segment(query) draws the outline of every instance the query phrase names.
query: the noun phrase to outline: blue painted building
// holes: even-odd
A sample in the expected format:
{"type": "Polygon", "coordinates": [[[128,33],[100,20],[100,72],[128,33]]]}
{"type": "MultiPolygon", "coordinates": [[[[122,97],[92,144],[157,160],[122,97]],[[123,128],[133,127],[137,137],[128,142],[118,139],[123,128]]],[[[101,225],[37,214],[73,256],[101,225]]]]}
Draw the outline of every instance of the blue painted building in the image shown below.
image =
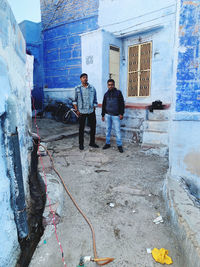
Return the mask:
{"type": "MultiPolygon", "coordinates": [[[[20,246],[17,238],[27,238],[28,232],[25,199],[29,202],[29,188],[28,184],[29,166],[29,154],[28,150],[31,141],[28,132],[30,128],[31,116],[31,108],[30,87],[27,87],[27,80],[26,64],[27,62],[25,41],[18,25],[14,17],[11,9],[6,0],[0,1],[0,29],[1,27],[0,36],[0,113],[0,227],[1,231],[0,238],[0,266],[15,266],[18,257],[20,253],[20,246]]],[[[31,71],[29,76],[33,76],[31,71]]]]}
{"type": "MultiPolygon", "coordinates": [[[[44,52],[45,94],[47,102],[52,98],[64,99],[68,96],[73,96],[74,88],[79,82],[79,76],[82,71],[89,73],[89,80],[97,89],[98,100],[100,104],[106,89],[106,81],[110,76],[117,81],[117,86],[123,93],[126,103],[126,111],[122,131],[124,139],[142,143],[142,147],[148,152],[166,156],[169,150],[171,174],[177,177],[186,177],[200,188],[199,178],[200,174],[199,168],[195,162],[195,158],[199,158],[199,143],[200,94],[199,79],[200,75],[199,70],[199,1],[167,0],[136,1],[128,0],[100,0],[98,1],[64,1],[62,6],[58,7],[58,1],[41,1],[42,20],[44,41],[44,52]],[[160,99],[167,109],[149,112],[148,107],[154,101],[160,99]]],[[[105,134],[105,126],[101,121],[101,110],[97,108],[98,128],[98,133],[105,134]]]]}
{"type": "Polygon", "coordinates": [[[37,110],[39,110],[43,108],[44,95],[43,91],[44,83],[44,78],[43,57],[43,42],[41,28],[41,23],[36,23],[29,21],[24,21],[19,24],[19,25],[24,37],[26,41],[26,47],[27,53],[28,53],[34,56],[34,65],[33,82],[34,86],[32,92],[32,96],[34,97],[35,101],[35,106],[37,110]]]}
{"type": "Polygon", "coordinates": [[[99,28],[97,23],[98,17],[98,0],[74,1],[69,1],[67,0],[62,2],[61,6],[57,7],[56,1],[41,1],[42,25],[43,29],[44,59],[45,88],[72,88],[80,82],[79,77],[82,70],[81,45],[81,39],[80,34],[86,32],[99,28]]]}
{"type": "Polygon", "coordinates": [[[200,78],[200,27],[199,21],[200,15],[200,5],[199,1],[186,1],[180,0],[178,1],[177,16],[177,22],[175,50],[175,62],[174,85],[172,89],[173,100],[172,105],[171,127],[170,136],[170,173],[174,178],[184,179],[192,194],[199,199],[200,197],[200,166],[199,164],[200,158],[200,78]]]}

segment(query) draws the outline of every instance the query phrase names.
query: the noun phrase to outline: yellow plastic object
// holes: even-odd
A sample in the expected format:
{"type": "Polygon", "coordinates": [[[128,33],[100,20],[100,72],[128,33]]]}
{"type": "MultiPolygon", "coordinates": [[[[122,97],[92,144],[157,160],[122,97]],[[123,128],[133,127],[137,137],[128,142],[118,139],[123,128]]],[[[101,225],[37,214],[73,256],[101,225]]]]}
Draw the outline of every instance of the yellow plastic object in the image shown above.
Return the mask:
{"type": "Polygon", "coordinates": [[[173,263],[172,259],[168,256],[168,250],[167,250],[163,248],[160,249],[160,250],[156,248],[155,247],[152,251],[152,255],[156,262],[158,262],[162,264],[167,264],[169,265],[173,263]]]}

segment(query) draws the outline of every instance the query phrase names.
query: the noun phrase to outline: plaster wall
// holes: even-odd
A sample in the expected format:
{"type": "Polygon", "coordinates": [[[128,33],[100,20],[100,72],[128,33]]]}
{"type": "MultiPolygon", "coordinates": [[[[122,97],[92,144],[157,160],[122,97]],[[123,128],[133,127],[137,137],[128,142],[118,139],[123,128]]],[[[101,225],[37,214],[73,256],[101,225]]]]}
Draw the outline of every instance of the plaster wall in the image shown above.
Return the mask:
{"type": "Polygon", "coordinates": [[[34,96],[35,105],[36,109],[42,109],[43,105],[44,94],[43,93],[44,77],[43,56],[43,44],[41,23],[35,23],[27,20],[22,22],[19,25],[25,39],[26,43],[26,50],[31,53],[34,57],[34,70],[33,77],[34,85],[32,93],[33,98],[34,96]]]}
{"type": "Polygon", "coordinates": [[[120,78],[120,88],[122,91],[127,102],[138,103],[150,103],[155,100],[159,99],[165,103],[171,103],[171,91],[173,79],[173,67],[174,45],[174,39],[176,15],[176,0],[162,1],[144,1],[134,1],[134,3],[130,0],[121,1],[117,0],[111,1],[100,0],[99,5],[99,12],[98,23],[100,28],[111,33],[122,42],[122,54],[121,56],[122,60],[120,78]],[[128,85],[127,76],[128,70],[128,46],[135,45],[146,42],[152,42],[152,65],[151,80],[150,97],[128,97],[127,87],[128,85]]]}
{"type": "Polygon", "coordinates": [[[97,22],[98,8],[98,0],[76,1],[78,0],[63,1],[61,6],[57,6],[56,1],[45,1],[41,0],[42,25],[44,45],[44,62],[45,84],[45,88],[71,88],[80,83],[79,77],[82,71],[81,64],[81,41],[80,34],[93,30],[98,28],[97,22]]]}
{"type": "Polygon", "coordinates": [[[200,39],[199,28],[200,6],[199,1],[185,1],[179,0],[179,8],[177,11],[177,32],[175,56],[175,66],[177,70],[175,73],[174,82],[174,93],[172,114],[172,118],[170,126],[171,131],[170,134],[170,173],[173,178],[185,180],[192,194],[199,198],[200,196],[200,179],[199,162],[200,152],[199,154],[200,142],[199,138],[200,134],[200,113],[199,86],[200,69],[199,66],[199,43],[200,39]]]}
{"type": "Polygon", "coordinates": [[[121,40],[116,39],[114,35],[104,31],[105,30],[97,30],[81,35],[82,51],[82,70],[88,74],[89,78],[89,82],[94,85],[97,91],[97,98],[99,103],[102,103],[104,93],[107,91],[107,81],[109,78],[109,51],[110,45],[114,45],[120,48],[121,52],[122,44],[121,40]]]}
{"type": "Polygon", "coordinates": [[[160,20],[159,26],[152,26],[151,30],[145,31],[143,32],[142,30],[132,36],[123,39],[123,59],[124,57],[123,63],[121,80],[121,84],[123,92],[127,102],[136,103],[148,103],[150,104],[154,101],[159,99],[164,103],[171,103],[172,99],[173,68],[174,44],[175,21],[174,14],[164,19],[160,20]],[[151,73],[150,96],[146,97],[128,97],[128,50],[129,46],[147,42],[152,42],[152,50],[151,73]]]}
{"type": "Polygon", "coordinates": [[[30,139],[28,135],[28,131],[30,124],[31,105],[30,98],[30,88],[26,88],[26,61],[25,42],[21,32],[10,8],[6,0],[0,0],[0,29],[1,27],[0,36],[0,96],[0,177],[0,226],[1,230],[0,247],[0,262],[1,266],[15,266],[16,261],[19,253],[19,248],[17,232],[12,208],[11,207],[11,185],[14,181],[14,167],[11,158],[12,151],[9,150],[8,140],[10,136],[11,132],[15,131],[17,126],[18,131],[21,157],[22,171],[24,186],[26,195],[28,195],[28,171],[29,167],[28,152],[28,148],[30,145],[30,139]],[[8,112],[8,101],[12,106],[12,112],[8,112]],[[10,174],[8,177],[8,169],[10,174]]]}
{"type": "Polygon", "coordinates": [[[99,27],[104,29],[107,31],[114,33],[120,33],[129,32],[133,29],[139,28],[143,25],[155,24],[160,18],[167,17],[171,13],[173,13],[173,8],[176,3],[176,0],[164,0],[166,1],[158,0],[146,0],[144,5],[144,1],[137,0],[133,2],[132,0],[123,0],[125,1],[117,0],[99,0],[99,14],[98,21],[99,27]]]}

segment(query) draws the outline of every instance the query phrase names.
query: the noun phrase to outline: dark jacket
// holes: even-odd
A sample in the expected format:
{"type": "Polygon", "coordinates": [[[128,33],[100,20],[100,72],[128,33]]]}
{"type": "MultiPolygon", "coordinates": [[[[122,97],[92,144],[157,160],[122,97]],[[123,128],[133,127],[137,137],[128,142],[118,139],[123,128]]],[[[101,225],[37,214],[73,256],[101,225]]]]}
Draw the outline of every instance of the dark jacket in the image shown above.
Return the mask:
{"type": "Polygon", "coordinates": [[[111,90],[109,90],[107,91],[104,96],[102,107],[102,117],[106,116],[104,115],[107,114],[116,116],[120,115],[123,115],[124,113],[124,99],[122,94],[121,91],[115,88],[111,90]]]}

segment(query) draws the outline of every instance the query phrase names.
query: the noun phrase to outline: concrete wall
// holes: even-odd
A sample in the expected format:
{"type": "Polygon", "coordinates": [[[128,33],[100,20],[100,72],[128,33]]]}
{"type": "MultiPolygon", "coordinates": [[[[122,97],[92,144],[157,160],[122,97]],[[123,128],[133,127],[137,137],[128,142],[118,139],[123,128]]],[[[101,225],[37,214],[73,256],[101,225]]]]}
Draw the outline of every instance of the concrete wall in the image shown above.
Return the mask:
{"type": "Polygon", "coordinates": [[[19,24],[19,25],[24,37],[26,41],[26,47],[27,51],[31,53],[34,57],[34,87],[32,93],[33,96],[35,100],[35,107],[38,109],[42,109],[43,105],[44,93],[43,94],[44,79],[43,58],[43,44],[41,28],[41,23],[36,23],[29,21],[24,21],[19,24]]]}
{"type": "Polygon", "coordinates": [[[200,8],[199,1],[185,1],[181,0],[179,3],[179,8],[177,12],[177,35],[175,57],[175,65],[177,69],[174,79],[174,97],[172,119],[170,128],[172,129],[170,136],[170,172],[173,177],[178,178],[183,178],[188,185],[192,193],[199,198],[200,196],[200,169],[199,165],[200,153],[200,97],[199,99],[200,86],[199,45],[200,41],[199,24],[200,8]]]}
{"type": "Polygon", "coordinates": [[[129,32],[135,28],[141,28],[142,24],[148,25],[150,24],[154,24],[157,19],[163,17],[167,16],[172,12],[167,9],[173,7],[177,0],[164,0],[166,1],[158,0],[149,0],[141,1],[137,0],[133,2],[132,0],[123,0],[125,1],[117,0],[99,0],[99,16],[98,21],[99,27],[103,28],[113,33],[115,32],[117,33],[127,31],[125,32],[129,32]]]}
{"type": "MultiPolygon", "coordinates": [[[[0,36],[0,96],[0,177],[0,224],[1,232],[0,245],[1,249],[0,258],[0,266],[15,266],[16,260],[19,253],[19,246],[16,226],[14,218],[14,213],[11,207],[11,193],[18,192],[12,189],[15,181],[14,168],[12,159],[13,153],[10,149],[10,145],[9,141],[11,136],[11,132],[18,129],[22,171],[25,193],[28,194],[28,169],[29,165],[28,154],[28,148],[30,145],[30,140],[28,136],[28,132],[31,110],[30,93],[30,89],[26,87],[26,63],[25,42],[21,32],[18,26],[11,10],[6,0],[2,0],[0,3],[0,29],[1,27],[0,36]],[[13,108],[8,110],[8,106],[13,108]]],[[[26,232],[21,232],[21,235],[26,235],[26,232]]]]}
{"type": "Polygon", "coordinates": [[[81,64],[81,42],[80,33],[87,32],[98,28],[97,23],[98,1],[91,0],[83,1],[77,1],[64,1],[62,7],[63,8],[58,8],[60,11],[59,15],[56,13],[50,24],[49,20],[57,9],[56,5],[50,5],[49,8],[45,7],[43,1],[41,1],[41,7],[43,31],[44,43],[44,60],[45,82],[45,88],[71,88],[80,83],[79,75],[82,71],[81,64]]]}
{"type": "MultiPolygon", "coordinates": [[[[127,0],[123,1],[115,0],[113,1],[109,0],[107,1],[101,0],[99,4],[99,15],[98,19],[99,27],[114,34],[116,38],[121,39],[123,48],[121,56],[123,60],[121,65],[120,88],[122,90],[127,102],[138,103],[150,103],[158,99],[162,100],[165,103],[171,103],[171,92],[173,77],[173,57],[175,24],[176,10],[176,0],[162,1],[139,1],[135,1],[127,0]],[[128,47],[132,45],[139,44],[146,42],[152,42],[152,65],[150,97],[127,97],[127,82],[128,60],[128,47]]],[[[108,70],[104,70],[106,76],[108,70]]]]}
{"type": "MultiPolygon", "coordinates": [[[[114,35],[104,31],[105,30],[98,30],[87,33],[81,35],[82,51],[82,71],[88,73],[89,78],[89,82],[94,85],[97,91],[97,98],[99,103],[102,103],[103,96],[107,89],[107,81],[109,78],[109,53],[110,45],[114,45],[119,47],[121,51],[122,45],[121,40],[116,39],[114,35]]],[[[122,55],[121,58],[122,60],[122,55]]]]}
{"type": "MultiPolygon", "coordinates": [[[[99,30],[87,33],[81,35],[82,51],[82,67],[83,71],[88,73],[90,82],[94,84],[97,90],[98,102],[102,104],[102,99],[107,87],[106,82],[109,77],[109,49],[110,45],[116,46],[120,48],[120,88],[127,104],[139,105],[136,108],[126,109],[124,121],[122,123],[122,131],[124,139],[131,140],[135,142],[144,142],[143,133],[145,129],[145,124],[148,119],[146,108],[142,109],[144,104],[150,104],[159,98],[163,103],[172,103],[173,72],[175,32],[176,14],[176,0],[164,1],[134,1],[127,0],[123,1],[116,0],[110,1],[101,0],[99,4],[99,14],[98,18],[99,30]],[[128,97],[127,87],[128,83],[128,50],[129,46],[138,44],[152,41],[152,66],[150,96],[146,97],[128,97]]],[[[148,143],[154,146],[153,139],[158,139],[158,135],[157,130],[146,132],[148,143]]],[[[98,110],[98,132],[105,133],[105,124],[101,123],[100,119],[101,115],[98,110]]],[[[168,140],[168,133],[166,132],[166,141],[164,145],[167,152],[168,140]]],[[[158,129],[161,122],[156,122],[158,129]]],[[[163,133],[159,132],[159,139],[163,133]]]]}

